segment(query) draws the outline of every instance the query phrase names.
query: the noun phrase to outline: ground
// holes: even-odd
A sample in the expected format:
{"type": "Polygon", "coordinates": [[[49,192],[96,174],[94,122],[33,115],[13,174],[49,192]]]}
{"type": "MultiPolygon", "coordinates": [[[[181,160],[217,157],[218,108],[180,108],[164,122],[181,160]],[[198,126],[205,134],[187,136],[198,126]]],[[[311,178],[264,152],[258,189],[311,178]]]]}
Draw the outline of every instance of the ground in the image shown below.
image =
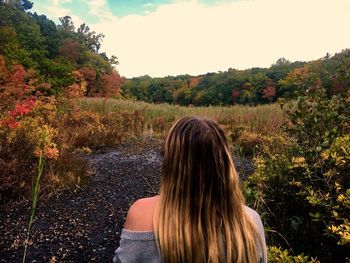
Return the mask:
{"type": "MultiPolygon", "coordinates": [[[[158,191],[162,160],[161,151],[162,140],[148,139],[130,141],[115,148],[102,151],[87,157],[93,174],[86,185],[75,191],[64,191],[53,197],[40,203],[37,209],[36,218],[32,230],[31,241],[28,250],[27,262],[56,262],[82,262],[111,262],[114,252],[118,245],[126,214],[130,205],[139,198],[156,195],[158,191]]],[[[0,262],[21,262],[29,212],[28,203],[10,203],[0,208],[0,262]]],[[[251,163],[236,161],[237,167],[245,177],[251,170],[251,163]]]]}

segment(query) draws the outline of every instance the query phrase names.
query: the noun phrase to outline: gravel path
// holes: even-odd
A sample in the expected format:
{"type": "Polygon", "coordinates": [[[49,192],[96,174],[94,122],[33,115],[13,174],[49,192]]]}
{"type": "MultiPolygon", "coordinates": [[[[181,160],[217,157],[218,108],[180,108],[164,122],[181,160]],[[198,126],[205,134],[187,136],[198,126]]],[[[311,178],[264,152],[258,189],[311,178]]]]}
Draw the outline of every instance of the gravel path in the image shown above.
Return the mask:
{"type": "MultiPolygon", "coordinates": [[[[118,245],[120,235],[128,208],[134,201],[140,198],[157,194],[161,169],[162,158],[160,153],[161,141],[153,139],[128,142],[110,150],[106,150],[88,157],[94,175],[83,188],[75,192],[65,191],[46,201],[39,204],[32,230],[31,243],[28,250],[27,262],[111,262],[114,252],[118,245]]],[[[14,205],[10,204],[0,208],[0,262],[21,262],[29,211],[28,205],[22,204],[14,205]]],[[[237,169],[251,173],[251,162],[240,162],[236,160],[237,169]]]]}

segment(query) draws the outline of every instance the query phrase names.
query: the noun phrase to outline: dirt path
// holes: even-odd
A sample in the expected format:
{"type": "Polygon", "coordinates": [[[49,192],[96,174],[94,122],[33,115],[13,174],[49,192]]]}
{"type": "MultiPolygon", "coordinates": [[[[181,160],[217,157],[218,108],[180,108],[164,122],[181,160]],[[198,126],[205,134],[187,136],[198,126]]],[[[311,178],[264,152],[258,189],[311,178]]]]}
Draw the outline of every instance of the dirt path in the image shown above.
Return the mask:
{"type": "MultiPolygon", "coordinates": [[[[94,155],[88,158],[94,175],[83,188],[75,192],[65,191],[38,206],[36,219],[32,229],[32,242],[29,248],[27,262],[50,262],[54,257],[57,262],[111,262],[115,249],[117,248],[126,213],[131,203],[142,197],[155,195],[158,190],[162,159],[160,152],[161,141],[154,139],[147,140],[135,141],[121,145],[112,150],[108,150],[94,155]]],[[[28,207],[24,205],[8,205],[0,209],[0,262],[21,262],[23,251],[23,244],[28,217],[28,207]]],[[[238,169],[250,172],[251,164],[237,162],[238,169]]]]}

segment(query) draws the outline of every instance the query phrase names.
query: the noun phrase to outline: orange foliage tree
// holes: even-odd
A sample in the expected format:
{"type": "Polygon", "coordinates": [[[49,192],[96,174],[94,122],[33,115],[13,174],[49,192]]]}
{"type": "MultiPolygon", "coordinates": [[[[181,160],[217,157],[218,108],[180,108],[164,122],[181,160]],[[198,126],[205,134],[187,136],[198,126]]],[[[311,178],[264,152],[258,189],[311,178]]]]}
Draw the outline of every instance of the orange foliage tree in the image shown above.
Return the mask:
{"type": "Polygon", "coordinates": [[[95,86],[96,76],[96,70],[91,67],[87,66],[83,67],[84,68],[79,69],[80,74],[81,72],[82,78],[86,81],[87,85],[86,90],[86,95],[90,95],[94,92],[95,86]]]}
{"type": "Polygon", "coordinates": [[[322,83],[317,73],[313,72],[306,66],[302,67],[304,68],[297,68],[290,72],[285,79],[279,81],[280,89],[283,93],[287,93],[289,97],[290,96],[299,96],[304,94],[309,90],[314,90],[321,87],[322,83]]]}
{"type": "Polygon", "coordinates": [[[198,86],[199,83],[201,79],[198,77],[192,77],[189,84],[189,88],[193,88],[197,86],[198,86]]]}
{"type": "Polygon", "coordinates": [[[77,42],[71,39],[72,38],[68,38],[64,40],[63,41],[60,47],[60,54],[68,58],[72,61],[76,63],[79,58],[80,54],[80,46],[79,42],[77,42]]]}
{"type": "Polygon", "coordinates": [[[101,80],[101,86],[102,94],[100,95],[107,96],[119,96],[121,92],[121,87],[122,85],[125,81],[125,79],[121,77],[117,71],[114,70],[110,73],[109,73],[102,75],[101,80]]]}
{"type": "Polygon", "coordinates": [[[233,104],[238,103],[238,100],[240,95],[240,91],[236,89],[233,89],[232,92],[232,98],[233,104]]]}

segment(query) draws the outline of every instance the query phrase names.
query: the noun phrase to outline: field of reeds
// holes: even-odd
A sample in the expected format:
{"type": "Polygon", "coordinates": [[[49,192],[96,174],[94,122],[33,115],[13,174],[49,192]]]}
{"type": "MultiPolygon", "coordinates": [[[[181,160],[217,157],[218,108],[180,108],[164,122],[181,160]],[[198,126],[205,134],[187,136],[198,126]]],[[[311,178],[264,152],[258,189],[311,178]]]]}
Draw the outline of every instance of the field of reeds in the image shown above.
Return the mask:
{"type": "Polygon", "coordinates": [[[140,136],[164,137],[176,119],[186,116],[196,116],[209,118],[218,122],[225,132],[230,145],[238,156],[248,156],[252,157],[262,151],[269,151],[274,152],[278,151],[289,143],[285,138],[282,126],[288,122],[288,118],[286,113],[285,108],[293,107],[294,103],[290,103],[282,108],[278,103],[266,105],[252,106],[244,105],[222,106],[196,107],[188,107],[176,105],[164,104],[152,104],[140,101],[125,100],[119,99],[82,98],[77,101],[78,107],[84,112],[98,116],[101,118],[110,119],[110,123],[114,119],[122,118],[123,134],[127,134],[136,138],[140,136]]]}
{"type": "Polygon", "coordinates": [[[29,198],[32,180],[36,174],[37,160],[38,156],[45,156],[46,162],[43,191],[47,188],[48,195],[58,189],[78,186],[86,180],[86,165],[81,155],[91,154],[94,150],[117,145],[130,138],[153,137],[163,138],[176,119],[186,116],[200,116],[209,118],[217,121],[225,131],[230,144],[234,146],[237,153],[241,155],[255,155],[259,146],[276,144],[271,142],[281,136],[281,126],[287,119],[286,115],[278,104],[265,105],[253,107],[249,106],[213,107],[183,107],[166,104],[151,104],[138,101],[97,98],[84,98],[66,99],[62,98],[58,100],[31,102],[29,109],[28,102],[19,103],[9,117],[4,115],[1,130],[2,147],[0,151],[0,166],[3,172],[2,182],[0,184],[0,197],[2,203],[15,198],[29,198]],[[17,114],[18,109],[25,106],[25,114],[21,112],[17,114]]]}
{"type": "Polygon", "coordinates": [[[78,101],[79,107],[83,110],[97,113],[101,115],[107,115],[115,113],[132,113],[137,116],[142,116],[143,130],[146,134],[152,133],[156,133],[156,135],[163,134],[167,131],[175,120],[181,117],[188,116],[197,116],[206,117],[215,120],[227,131],[231,131],[237,128],[241,128],[251,132],[266,134],[275,134],[280,132],[281,125],[286,121],[286,115],[279,104],[274,104],[254,106],[239,105],[229,106],[190,107],[166,104],[152,104],[140,101],[93,98],[83,98],[78,101]]]}

